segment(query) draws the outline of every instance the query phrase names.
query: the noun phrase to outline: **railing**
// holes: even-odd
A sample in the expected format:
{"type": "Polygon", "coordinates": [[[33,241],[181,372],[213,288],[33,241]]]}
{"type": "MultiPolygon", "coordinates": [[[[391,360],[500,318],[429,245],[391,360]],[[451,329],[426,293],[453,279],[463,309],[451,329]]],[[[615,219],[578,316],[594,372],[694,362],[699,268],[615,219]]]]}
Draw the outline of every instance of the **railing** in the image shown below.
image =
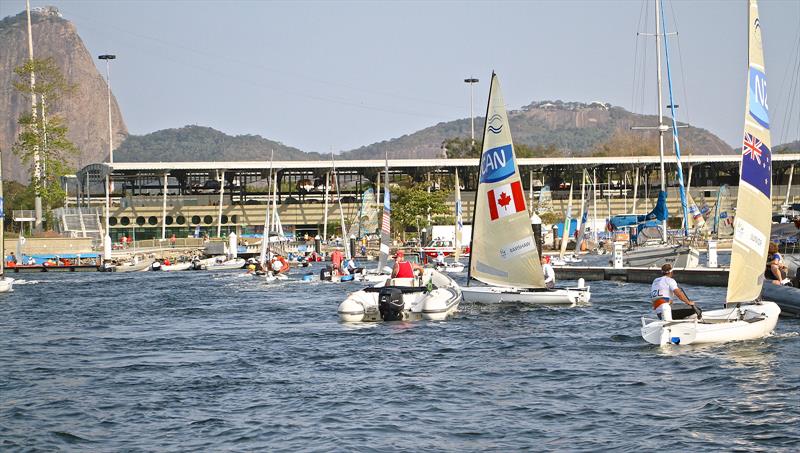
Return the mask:
{"type": "Polygon", "coordinates": [[[13,216],[13,220],[18,222],[25,221],[35,221],[35,210],[13,210],[12,214],[13,216]]]}

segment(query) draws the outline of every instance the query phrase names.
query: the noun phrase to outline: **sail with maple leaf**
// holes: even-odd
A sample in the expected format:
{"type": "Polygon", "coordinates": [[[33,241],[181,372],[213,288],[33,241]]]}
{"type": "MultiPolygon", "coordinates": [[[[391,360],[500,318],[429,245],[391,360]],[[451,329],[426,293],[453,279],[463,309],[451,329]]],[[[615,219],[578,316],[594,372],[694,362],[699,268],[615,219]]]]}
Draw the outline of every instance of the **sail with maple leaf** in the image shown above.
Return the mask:
{"type": "Polygon", "coordinates": [[[492,77],[485,124],[482,155],[480,161],[479,183],[474,211],[469,272],[469,276],[490,285],[529,288],[543,288],[545,284],[538,252],[525,203],[519,170],[517,166],[505,105],[497,77],[493,72],[492,77]]]}

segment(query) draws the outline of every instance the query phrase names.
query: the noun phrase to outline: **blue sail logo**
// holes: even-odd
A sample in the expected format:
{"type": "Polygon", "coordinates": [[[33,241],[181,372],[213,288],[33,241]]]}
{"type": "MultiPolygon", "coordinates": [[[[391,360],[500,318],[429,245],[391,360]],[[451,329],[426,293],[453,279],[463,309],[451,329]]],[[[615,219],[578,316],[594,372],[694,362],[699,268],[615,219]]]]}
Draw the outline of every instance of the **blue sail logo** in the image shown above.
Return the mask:
{"type": "Polygon", "coordinates": [[[484,152],[482,157],[481,174],[480,181],[484,183],[492,183],[500,181],[512,176],[515,172],[516,167],[514,161],[512,145],[508,144],[500,147],[490,149],[484,152]]]}
{"type": "Polygon", "coordinates": [[[494,114],[489,118],[488,123],[488,130],[495,134],[499,134],[502,130],[503,125],[502,118],[499,114],[494,114]]]}
{"type": "Polygon", "coordinates": [[[767,99],[767,83],[765,74],[761,71],[751,66],[749,69],[749,112],[751,117],[759,124],[763,127],[769,129],[769,119],[767,99]]]}

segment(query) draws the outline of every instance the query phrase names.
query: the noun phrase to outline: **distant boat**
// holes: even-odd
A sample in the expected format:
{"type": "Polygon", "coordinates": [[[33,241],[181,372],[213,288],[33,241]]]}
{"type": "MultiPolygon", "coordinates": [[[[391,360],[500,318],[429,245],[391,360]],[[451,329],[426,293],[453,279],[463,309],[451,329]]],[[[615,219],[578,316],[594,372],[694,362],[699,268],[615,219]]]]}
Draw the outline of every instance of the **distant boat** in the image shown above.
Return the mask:
{"type": "Polygon", "coordinates": [[[588,287],[551,289],[546,288],[538,251],[525,202],[520,175],[517,165],[506,111],[497,76],[493,72],[491,81],[479,171],[479,182],[473,214],[471,250],[468,271],[468,286],[473,278],[488,286],[470,286],[462,288],[464,299],[471,302],[492,303],[513,302],[574,305],[580,301],[589,302],[590,294],[588,287]]]}
{"type": "MultiPolygon", "coordinates": [[[[685,319],[659,320],[646,317],[642,318],[641,335],[647,342],[658,345],[715,343],[762,338],[770,334],[776,326],[781,309],[775,302],[760,301],[771,228],[771,177],[772,173],[768,109],[760,23],[756,0],[749,0],[748,18],[749,46],[748,88],[746,98],[743,147],[737,205],[737,211],[727,292],[724,302],[725,308],[701,313],[696,319],[685,319]]],[[[657,8],[661,7],[660,2],[656,0],[657,8]]]]}

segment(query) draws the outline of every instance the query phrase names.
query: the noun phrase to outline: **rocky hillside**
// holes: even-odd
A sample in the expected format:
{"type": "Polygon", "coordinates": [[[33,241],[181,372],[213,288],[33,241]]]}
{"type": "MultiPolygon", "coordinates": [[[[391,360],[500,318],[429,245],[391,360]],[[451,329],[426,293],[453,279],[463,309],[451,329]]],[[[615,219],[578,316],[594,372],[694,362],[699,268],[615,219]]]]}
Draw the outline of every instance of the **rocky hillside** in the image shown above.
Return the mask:
{"type": "MultiPolygon", "coordinates": [[[[86,49],[74,25],[60,16],[56,9],[49,7],[32,12],[32,30],[35,58],[53,58],[69,82],[77,85],[76,92],[50,107],[52,112],[61,115],[69,129],[68,137],[80,150],[70,163],[74,167],[78,168],[90,163],[101,162],[107,158],[108,148],[108,116],[105,80],[95,66],[93,57],[86,49]]],[[[19,131],[17,121],[20,114],[30,110],[30,100],[15,91],[11,85],[16,77],[14,70],[28,59],[27,33],[27,19],[24,12],[0,21],[0,100],[0,147],[3,151],[3,174],[5,178],[27,183],[29,179],[29,171],[10,151],[19,131]]],[[[112,119],[115,146],[121,143],[128,133],[116,100],[112,98],[112,119]]]]}
{"type": "MultiPolygon", "coordinates": [[[[643,138],[655,136],[655,132],[631,131],[630,126],[651,126],[657,124],[657,117],[632,113],[622,108],[596,102],[588,104],[575,102],[544,101],[533,103],[518,110],[508,112],[514,142],[535,147],[547,147],[551,145],[566,155],[590,155],[617,135],[641,134],[643,138]]],[[[470,119],[462,119],[436,125],[402,137],[365,146],[346,153],[348,158],[360,158],[383,155],[386,150],[393,158],[441,156],[441,144],[445,139],[470,135],[470,119]]],[[[686,154],[722,154],[733,153],[733,149],[713,133],[697,127],[680,128],[682,152],[686,154]]],[[[476,136],[483,132],[484,118],[479,116],[476,120],[476,136]]]]}

